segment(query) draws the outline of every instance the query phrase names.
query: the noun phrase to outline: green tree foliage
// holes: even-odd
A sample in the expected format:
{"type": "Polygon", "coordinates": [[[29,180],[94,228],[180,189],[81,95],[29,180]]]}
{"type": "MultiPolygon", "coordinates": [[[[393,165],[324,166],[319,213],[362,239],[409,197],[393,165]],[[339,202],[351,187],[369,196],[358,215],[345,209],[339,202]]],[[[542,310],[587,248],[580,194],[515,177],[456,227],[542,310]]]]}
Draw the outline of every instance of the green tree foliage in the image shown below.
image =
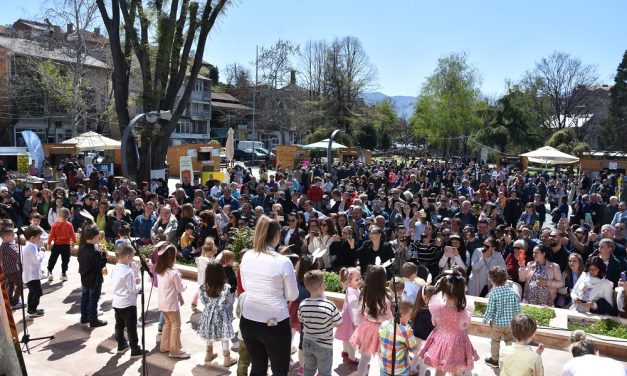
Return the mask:
{"type": "Polygon", "coordinates": [[[622,60],[618,67],[614,82],[614,86],[610,89],[610,97],[609,101],[608,118],[602,124],[602,128],[599,140],[600,147],[605,150],[614,151],[627,151],[627,49],[622,60]]]}
{"type": "Polygon", "coordinates": [[[390,99],[385,99],[375,105],[375,127],[379,136],[378,141],[378,145],[381,149],[386,150],[390,148],[392,139],[391,138],[391,133],[396,130],[397,126],[399,120],[393,105],[390,99]]]}
{"type": "Polygon", "coordinates": [[[491,106],[486,103],[482,103],[480,114],[484,120],[484,124],[477,129],[473,134],[476,139],[484,144],[497,146],[501,152],[506,152],[508,148],[517,152],[527,150],[541,145],[543,141],[538,131],[538,126],[540,122],[539,116],[533,109],[532,99],[518,87],[512,87],[506,95],[499,99],[495,107],[491,106]]]}
{"type": "Polygon", "coordinates": [[[358,145],[362,148],[370,150],[374,150],[377,146],[377,130],[374,125],[370,124],[365,125],[361,126],[356,136],[356,140],[358,145]]]}
{"type": "MultiPolygon", "coordinates": [[[[467,56],[462,53],[453,53],[438,60],[438,64],[433,74],[429,76],[422,87],[416,104],[414,113],[410,120],[416,136],[424,136],[428,138],[447,138],[458,137],[462,135],[470,135],[473,129],[479,126],[481,121],[477,114],[480,92],[479,87],[480,79],[477,71],[467,60],[467,56]]],[[[456,147],[457,142],[446,142],[446,155],[456,151],[450,149],[456,147]]]]}
{"type": "Polygon", "coordinates": [[[587,143],[579,141],[576,134],[574,129],[569,128],[559,130],[552,134],[552,135],[547,142],[546,145],[553,147],[565,153],[569,154],[573,154],[577,156],[582,156],[584,152],[590,151],[590,147],[587,143]]]}
{"type": "Polygon", "coordinates": [[[218,84],[219,82],[219,71],[218,67],[212,66],[211,66],[209,70],[209,74],[208,76],[212,81],[213,84],[218,84]]]}

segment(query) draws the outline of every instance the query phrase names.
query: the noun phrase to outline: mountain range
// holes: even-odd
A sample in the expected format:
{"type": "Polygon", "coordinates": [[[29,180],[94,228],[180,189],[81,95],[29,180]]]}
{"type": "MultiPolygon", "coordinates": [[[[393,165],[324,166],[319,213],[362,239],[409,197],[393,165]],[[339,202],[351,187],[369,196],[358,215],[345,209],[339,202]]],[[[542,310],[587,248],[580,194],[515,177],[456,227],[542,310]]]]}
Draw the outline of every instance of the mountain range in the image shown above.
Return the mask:
{"type": "Polygon", "coordinates": [[[389,96],[385,94],[378,92],[374,92],[370,93],[364,93],[363,98],[365,103],[370,106],[378,103],[386,99],[390,99],[395,109],[398,116],[408,119],[414,113],[414,108],[417,98],[412,96],[389,96]]]}

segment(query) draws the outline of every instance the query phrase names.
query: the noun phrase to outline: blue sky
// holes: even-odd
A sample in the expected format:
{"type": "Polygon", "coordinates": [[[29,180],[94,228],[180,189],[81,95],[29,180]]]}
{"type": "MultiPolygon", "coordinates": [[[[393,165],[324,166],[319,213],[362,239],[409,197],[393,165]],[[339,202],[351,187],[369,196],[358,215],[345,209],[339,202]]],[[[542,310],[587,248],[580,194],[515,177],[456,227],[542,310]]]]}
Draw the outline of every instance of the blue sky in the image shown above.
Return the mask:
{"type": "MultiPolygon", "coordinates": [[[[210,36],[204,58],[217,65],[223,73],[226,64],[234,62],[248,64],[254,61],[256,45],[269,46],[281,37],[302,44],[310,39],[317,40],[351,35],[359,38],[371,60],[378,70],[377,90],[389,95],[417,95],[425,77],[432,73],[439,58],[453,52],[466,52],[469,60],[481,72],[483,92],[490,95],[503,94],[506,79],[517,80],[540,59],[558,50],[580,57],[585,63],[597,66],[601,83],[610,83],[626,48],[627,24],[627,0],[389,0],[385,1],[359,0],[237,0],[210,36]]],[[[2,0],[3,5],[9,3],[0,15],[0,24],[8,24],[21,17],[35,17],[42,14],[44,0],[2,0]]]]}

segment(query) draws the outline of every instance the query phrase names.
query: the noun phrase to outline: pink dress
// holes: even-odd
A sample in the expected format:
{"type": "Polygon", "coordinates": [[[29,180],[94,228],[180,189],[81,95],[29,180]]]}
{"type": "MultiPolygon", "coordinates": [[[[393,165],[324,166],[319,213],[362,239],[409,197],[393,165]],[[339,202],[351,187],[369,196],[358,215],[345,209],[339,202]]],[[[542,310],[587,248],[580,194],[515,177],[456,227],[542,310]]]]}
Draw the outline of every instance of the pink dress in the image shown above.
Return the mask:
{"type": "Polygon", "coordinates": [[[473,368],[474,362],[480,359],[468,336],[468,329],[472,311],[468,308],[460,312],[457,308],[444,305],[439,296],[435,295],[430,299],[429,305],[429,309],[431,313],[434,329],[427,339],[419,354],[427,366],[435,368],[442,371],[454,373],[459,373],[473,368]]]}
{"type": "Polygon", "coordinates": [[[342,323],[337,328],[335,334],[336,339],[344,341],[349,341],[356,327],[357,315],[359,307],[359,300],[360,290],[348,287],[345,294],[342,312],[342,323]]]}
{"type": "Polygon", "coordinates": [[[387,310],[384,315],[374,318],[369,315],[366,315],[360,308],[358,316],[359,318],[359,323],[356,328],[350,339],[350,344],[356,348],[363,355],[371,356],[379,351],[379,328],[382,322],[392,318],[392,312],[391,310],[392,304],[390,300],[386,299],[387,310]]]}

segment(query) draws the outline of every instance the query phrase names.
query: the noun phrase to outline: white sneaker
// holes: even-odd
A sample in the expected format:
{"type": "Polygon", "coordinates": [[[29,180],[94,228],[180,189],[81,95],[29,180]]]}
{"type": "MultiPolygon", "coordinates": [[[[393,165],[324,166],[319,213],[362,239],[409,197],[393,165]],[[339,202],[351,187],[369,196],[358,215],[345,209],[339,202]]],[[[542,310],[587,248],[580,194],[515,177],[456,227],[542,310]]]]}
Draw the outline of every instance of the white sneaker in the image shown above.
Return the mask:
{"type": "Polygon", "coordinates": [[[54,279],[53,275],[51,274],[53,273],[48,273],[48,282],[52,282],[54,279]]]}
{"type": "Polygon", "coordinates": [[[67,281],[68,279],[66,275],[67,274],[62,274],[61,278],[59,279],[62,281],[67,281]]]}
{"type": "Polygon", "coordinates": [[[101,310],[98,310],[97,313],[98,316],[101,316],[105,313],[101,310]]]}

